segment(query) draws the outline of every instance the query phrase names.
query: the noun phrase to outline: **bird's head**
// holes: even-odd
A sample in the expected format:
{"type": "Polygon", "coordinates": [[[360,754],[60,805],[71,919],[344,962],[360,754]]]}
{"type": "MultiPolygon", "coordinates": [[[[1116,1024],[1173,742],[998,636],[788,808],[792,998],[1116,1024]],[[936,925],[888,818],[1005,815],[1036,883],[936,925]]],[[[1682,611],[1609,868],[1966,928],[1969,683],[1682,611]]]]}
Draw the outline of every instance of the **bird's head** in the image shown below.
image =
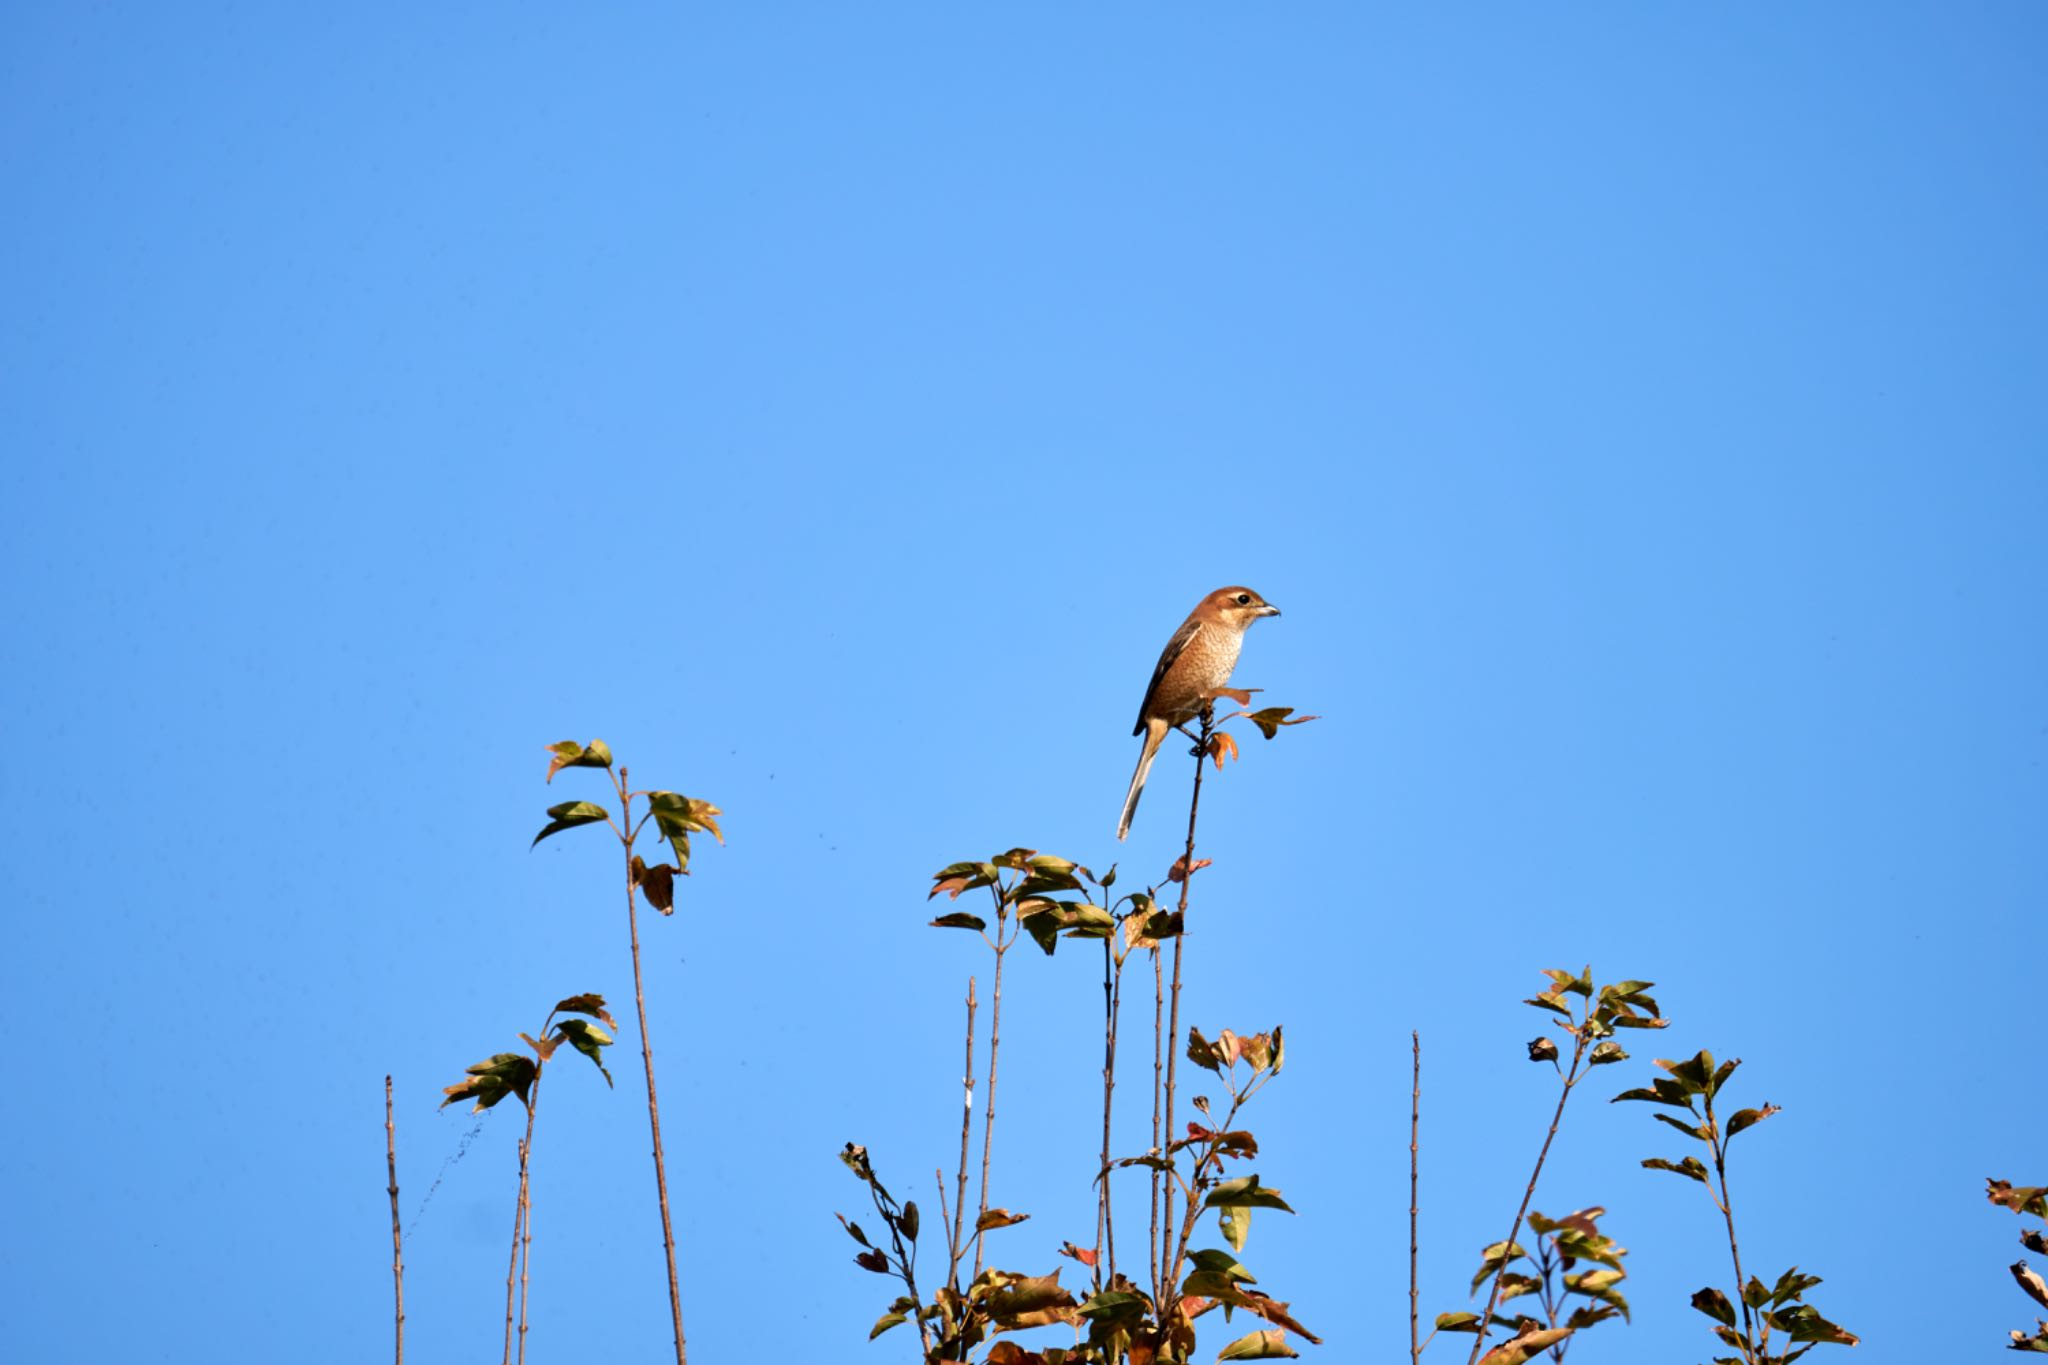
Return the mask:
{"type": "Polygon", "coordinates": [[[1256,591],[1240,586],[1232,586],[1219,589],[1209,595],[1198,609],[1198,613],[1241,631],[1260,617],[1281,615],[1279,609],[1265,601],[1256,591]]]}

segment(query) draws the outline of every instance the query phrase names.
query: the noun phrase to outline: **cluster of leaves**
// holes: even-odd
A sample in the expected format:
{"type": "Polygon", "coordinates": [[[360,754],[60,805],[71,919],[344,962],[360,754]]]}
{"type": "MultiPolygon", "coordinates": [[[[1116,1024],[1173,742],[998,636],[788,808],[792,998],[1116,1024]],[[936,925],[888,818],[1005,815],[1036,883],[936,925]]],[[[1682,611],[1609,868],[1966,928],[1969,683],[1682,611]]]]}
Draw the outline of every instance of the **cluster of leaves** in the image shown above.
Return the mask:
{"type": "MultiPolygon", "coordinates": [[[[1494,1315],[1493,1324],[1514,1329],[1516,1334],[1485,1358],[1493,1360],[1530,1356],[1548,1347],[1556,1360],[1562,1361],[1576,1333],[1617,1316],[1629,1320],[1629,1304],[1615,1287],[1627,1274],[1620,1260],[1628,1252],[1599,1230],[1596,1221],[1607,1214],[1604,1207],[1593,1206],[1554,1220],[1532,1209],[1526,1223],[1538,1242],[1533,1255],[1516,1241],[1498,1242],[1483,1249],[1481,1264],[1471,1283],[1472,1292],[1496,1274],[1501,1279],[1500,1305],[1528,1296],[1537,1296],[1544,1311],[1541,1323],[1530,1314],[1494,1315]],[[1590,1301],[1573,1307],[1560,1324],[1568,1295],[1590,1301]],[[1591,1263],[1584,1270],[1573,1269],[1581,1261],[1591,1263]],[[1527,1261],[1527,1269],[1513,1268],[1527,1261]]],[[[1478,1313],[1440,1315],[1437,1328],[1452,1332],[1478,1332],[1478,1313]]]]}
{"type": "MultiPolygon", "coordinates": [[[[636,855],[632,860],[633,882],[653,908],[667,915],[673,911],[673,877],[689,873],[691,833],[709,832],[722,843],[722,835],[716,819],[722,812],[710,802],[663,790],[638,792],[625,789],[622,769],[614,784],[624,805],[625,819],[630,821],[632,797],[645,796],[649,810],[628,831],[615,823],[611,827],[630,847],[650,818],[673,852],[675,863],[649,866],[636,855]]],[[[589,801],[571,801],[547,808],[548,823],[534,838],[530,847],[562,831],[600,822],[612,823],[608,809],[589,801]]],[[[565,767],[612,768],[614,755],[600,738],[585,746],[570,740],[547,746],[552,756],[547,773],[548,782],[565,767]]]]}
{"type": "MultiPolygon", "coordinates": [[[[965,891],[989,888],[1000,934],[1012,916],[1047,956],[1053,955],[1061,938],[1107,939],[1121,931],[1128,942],[1140,937],[1153,941],[1179,935],[1181,916],[1160,911],[1150,891],[1131,892],[1105,907],[1094,903],[1088,886],[1100,889],[1105,900],[1117,877],[1114,866],[1099,879],[1086,867],[1066,859],[1024,848],[1013,848],[986,861],[955,862],[935,873],[928,900],[943,892],[956,902],[965,891]],[[1133,908],[1120,918],[1116,911],[1128,903],[1133,908]]],[[[931,921],[932,927],[970,929],[988,938],[988,920],[967,911],[952,911],[931,921]]]]}
{"type": "MultiPolygon", "coordinates": [[[[1523,1219],[1519,1209],[1507,1239],[1486,1246],[1470,1292],[1493,1280],[1487,1303],[1481,1311],[1438,1314],[1430,1340],[1439,1332],[1475,1334],[1471,1356],[1483,1365],[1520,1365],[1547,1350],[1561,1362],[1573,1335],[1618,1315],[1627,1320],[1628,1306],[1613,1286],[1626,1276],[1619,1259],[1625,1252],[1598,1232],[1596,1221],[1606,1210],[1596,1206],[1554,1222],[1531,1212],[1528,1223],[1539,1239],[1535,1259],[1518,1241],[1523,1219]],[[1539,1296],[1545,1315],[1499,1313],[1500,1306],[1531,1294],[1539,1296]],[[1510,1337],[1480,1355],[1488,1331],[1497,1326],[1513,1329],[1510,1337]],[[1557,1321],[1568,1294],[1591,1299],[1557,1321]],[[1536,1274],[1509,1268],[1528,1258],[1536,1274]],[[1580,1259],[1595,1263],[1584,1271],[1571,1270],[1580,1259]]],[[[1558,1106],[1523,1201],[1533,1198],[1549,1148],[1572,1092],[1593,1067],[1616,1064],[1630,1056],[1615,1039],[1620,1030],[1655,1030],[1669,1026],[1649,992],[1655,983],[1631,979],[1601,986],[1592,981],[1590,965],[1579,972],[1545,968],[1548,987],[1523,1003],[1556,1017],[1552,1024],[1571,1049],[1567,1062],[1556,1038],[1541,1034],[1526,1045],[1529,1061],[1551,1064],[1561,1083],[1558,1106]]]]}
{"type": "Polygon", "coordinates": [[[1739,1287],[1736,1301],[1718,1288],[1706,1287],[1693,1294],[1692,1306],[1715,1321],[1714,1334],[1741,1355],[1716,1358],[1716,1365],[1780,1365],[1797,1359],[1815,1344],[1857,1345],[1860,1338],[1824,1318],[1803,1296],[1822,1279],[1788,1268],[1771,1287],[1752,1276],[1743,1284],[1725,1173],[1728,1148],[1734,1137],[1781,1111],[1776,1105],[1740,1109],[1721,1120],[1714,1102],[1741,1062],[1736,1058],[1717,1064],[1705,1050],[1682,1062],[1658,1058],[1655,1064],[1667,1073],[1648,1086],[1617,1094],[1615,1101],[1642,1101],[1684,1111],[1690,1122],[1671,1114],[1656,1113],[1651,1116],[1707,1148],[1712,1170],[1696,1156],[1644,1159],[1644,1168],[1670,1172],[1700,1183],[1727,1224],[1739,1287]],[[1782,1333],[1783,1345],[1773,1350],[1773,1332],[1782,1333]]]}
{"type": "MultiPolygon", "coordinates": [[[[870,1341],[904,1322],[915,1320],[927,1362],[964,1361],[970,1350],[996,1334],[1075,1320],[1078,1306],[1070,1293],[1059,1285],[1059,1275],[1025,1276],[990,1268],[982,1271],[964,1289],[942,1284],[926,1304],[916,1286],[917,1244],[922,1221],[915,1201],[898,1202],[876,1176],[866,1147],[848,1143],[840,1159],[867,1188],[878,1216],[887,1230],[887,1247],[876,1245],[858,1223],[839,1215],[842,1226],[862,1249],[853,1259],[862,1269],[899,1278],[907,1291],[895,1299],[870,1330],[870,1341]]],[[[1019,1350],[1013,1343],[999,1343],[985,1358],[998,1365],[1040,1361],[1047,1357],[1019,1350]]],[[[994,1208],[978,1219],[977,1232],[1024,1221],[1025,1217],[994,1208]]],[[[1057,1353],[1055,1361],[1081,1358],[1057,1353]]]]}
{"type": "Polygon", "coordinates": [[[474,1100],[473,1113],[491,1109],[509,1095],[515,1095],[526,1105],[538,1072],[564,1042],[596,1064],[610,1086],[613,1081],[602,1059],[602,1049],[611,1045],[616,1025],[601,996],[587,992],[558,1002],[544,1023],[540,1040],[522,1032],[520,1036],[534,1054],[500,1053],[466,1068],[467,1080],[444,1088],[442,1107],[463,1100],[474,1100]],[[589,1018],[570,1018],[555,1022],[557,1014],[583,1015],[589,1018]]]}
{"type": "MultiPolygon", "coordinates": [[[[2003,1180],[1989,1179],[1987,1197],[1992,1204],[2006,1208],[2019,1215],[2048,1220],[2048,1187],[2016,1187],[2003,1180]]],[[[2017,1284],[2037,1304],[2048,1309],[2048,1282],[2022,1258],[2009,1268],[2017,1284]]],[[[2037,1320],[2037,1328],[2031,1336],[2020,1330],[2010,1331],[2010,1350],[2048,1354],[2048,1320],[2037,1320]]],[[[2048,1238],[2039,1227],[2023,1229],[2019,1240],[2026,1249],[2042,1255],[2048,1255],[2048,1238]]]]}

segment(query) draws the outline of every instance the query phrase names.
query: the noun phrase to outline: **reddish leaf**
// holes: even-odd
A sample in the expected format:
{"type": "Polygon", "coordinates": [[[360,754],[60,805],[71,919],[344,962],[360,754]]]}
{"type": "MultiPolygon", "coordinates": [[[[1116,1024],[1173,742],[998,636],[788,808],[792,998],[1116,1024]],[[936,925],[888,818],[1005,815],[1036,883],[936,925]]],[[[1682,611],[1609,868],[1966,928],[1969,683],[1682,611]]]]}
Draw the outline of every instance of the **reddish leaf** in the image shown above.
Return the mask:
{"type": "Polygon", "coordinates": [[[1167,880],[1171,882],[1180,882],[1193,872],[1212,865],[1213,859],[1199,859],[1189,866],[1185,854],[1179,859],[1177,859],[1167,875],[1167,880]]]}
{"type": "Polygon", "coordinates": [[[1087,1266],[1092,1267],[1096,1265],[1098,1258],[1098,1253],[1092,1249],[1078,1247],[1069,1240],[1061,1245],[1060,1254],[1074,1259],[1087,1266]]]}
{"type": "Polygon", "coordinates": [[[1238,746],[1233,736],[1224,731],[1217,731],[1212,736],[1209,743],[1209,752],[1217,769],[1221,770],[1227,757],[1235,759],[1240,757],[1238,746]]]}

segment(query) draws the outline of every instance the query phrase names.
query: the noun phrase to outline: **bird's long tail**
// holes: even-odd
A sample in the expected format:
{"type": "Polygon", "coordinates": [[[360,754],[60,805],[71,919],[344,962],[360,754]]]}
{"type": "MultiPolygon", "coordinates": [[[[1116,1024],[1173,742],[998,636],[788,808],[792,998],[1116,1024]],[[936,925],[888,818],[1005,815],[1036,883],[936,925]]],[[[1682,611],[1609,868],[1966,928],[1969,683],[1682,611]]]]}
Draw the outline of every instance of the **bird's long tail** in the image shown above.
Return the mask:
{"type": "Polygon", "coordinates": [[[1145,740],[1122,809],[1117,836],[1120,841],[1126,838],[1136,809],[1150,770],[1168,728],[1164,721],[1155,720],[1148,723],[1145,740]]]}

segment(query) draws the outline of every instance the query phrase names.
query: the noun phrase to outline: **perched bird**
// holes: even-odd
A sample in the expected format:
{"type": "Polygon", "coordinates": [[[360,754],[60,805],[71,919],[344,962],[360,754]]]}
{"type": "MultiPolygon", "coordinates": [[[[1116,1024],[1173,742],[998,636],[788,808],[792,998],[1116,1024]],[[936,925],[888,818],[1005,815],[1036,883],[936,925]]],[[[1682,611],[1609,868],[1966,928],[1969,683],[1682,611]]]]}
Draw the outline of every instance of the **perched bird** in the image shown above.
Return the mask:
{"type": "Polygon", "coordinates": [[[1117,838],[1125,839],[1150,769],[1169,728],[1179,728],[1200,714],[1212,691],[1227,684],[1238,659],[1245,630],[1259,617],[1280,615],[1279,610],[1248,588],[1236,586],[1217,589],[1202,600],[1173,634],[1160,657],[1143,700],[1133,734],[1146,736],[1122,809],[1117,838]]]}

